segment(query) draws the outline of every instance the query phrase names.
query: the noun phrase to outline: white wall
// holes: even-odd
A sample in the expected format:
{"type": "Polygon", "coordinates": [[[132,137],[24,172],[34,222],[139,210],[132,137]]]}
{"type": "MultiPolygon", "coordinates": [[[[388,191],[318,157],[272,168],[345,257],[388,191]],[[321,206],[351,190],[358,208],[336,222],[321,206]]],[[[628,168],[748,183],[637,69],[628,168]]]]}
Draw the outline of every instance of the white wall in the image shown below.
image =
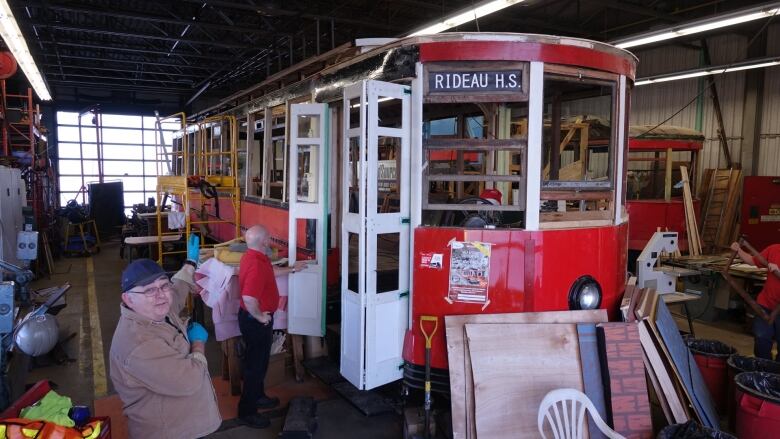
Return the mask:
{"type": "MultiPolygon", "coordinates": [[[[657,124],[670,117],[668,124],[701,129],[705,136],[704,148],[700,156],[700,169],[725,167],[725,159],[720,146],[717,131],[718,125],[712,100],[708,91],[703,92],[701,101],[696,98],[700,91],[700,82],[706,83],[706,79],[695,78],[664,83],[639,86],[633,90],[630,124],[657,124]],[[701,111],[701,127],[697,127],[697,111],[701,111]]],[[[780,67],[765,69],[765,92],[760,157],[759,175],[780,175],[780,67]]],[[[742,119],[745,91],[745,72],[737,72],[715,76],[729,149],[733,161],[738,162],[743,148],[742,129],[742,119]]],[[[636,51],[639,61],[637,77],[642,77],[696,68],[700,66],[700,52],[694,47],[671,46],[636,51]]],[[[727,64],[746,59],[748,37],[734,34],[708,38],[713,65],[727,64]]],[[[780,24],[772,24],[768,30],[769,55],[780,53],[780,24]]]]}
{"type": "MultiPolygon", "coordinates": [[[[763,115],[760,136],[758,175],[767,175],[780,176],[780,66],[775,66],[766,69],[764,84],[765,90],[763,104],[763,115]]],[[[767,56],[780,56],[780,24],[769,27],[767,56]]]]}

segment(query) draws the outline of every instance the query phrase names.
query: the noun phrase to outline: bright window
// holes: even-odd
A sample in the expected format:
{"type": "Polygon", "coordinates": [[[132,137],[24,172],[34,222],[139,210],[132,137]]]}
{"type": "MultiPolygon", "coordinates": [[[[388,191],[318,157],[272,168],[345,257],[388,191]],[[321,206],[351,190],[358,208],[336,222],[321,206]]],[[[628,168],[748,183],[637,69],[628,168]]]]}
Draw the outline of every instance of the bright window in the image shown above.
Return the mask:
{"type": "Polygon", "coordinates": [[[77,198],[79,202],[88,201],[86,195],[78,195],[81,188],[100,180],[101,173],[104,182],[123,181],[125,210],[128,214],[133,204],[146,203],[148,198],[156,198],[156,178],[158,171],[165,166],[160,145],[166,145],[166,151],[170,152],[173,132],[178,128],[178,123],[164,122],[162,126],[162,143],[160,133],[156,128],[156,117],[133,115],[102,114],[100,128],[96,124],[97,120],[92,113],[57,112],[58,163],[60,190],[60,200],[63,205],[69,200],[77,198]]]}

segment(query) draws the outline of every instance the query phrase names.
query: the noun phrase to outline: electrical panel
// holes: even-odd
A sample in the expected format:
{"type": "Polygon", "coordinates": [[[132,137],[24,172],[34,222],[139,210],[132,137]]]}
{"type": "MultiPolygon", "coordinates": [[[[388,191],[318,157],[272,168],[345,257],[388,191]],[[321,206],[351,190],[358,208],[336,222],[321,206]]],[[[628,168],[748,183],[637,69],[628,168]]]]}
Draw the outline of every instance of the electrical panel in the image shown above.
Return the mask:
{"type": "Polygon", "coordinates": [[[0,166],[0,259],[15,265],[21,265],[17,257],[17,234],[24,229],[24,220],[22,209],[26,204],[26,188],[19,169],[0,166]]]}
{"type": "Polygon", "coordinates": [[[38,231],[20,231],[17,235],[17,242],[16,257],[20,260],[33,260],[37,259],[38,251],[38,231]]]}

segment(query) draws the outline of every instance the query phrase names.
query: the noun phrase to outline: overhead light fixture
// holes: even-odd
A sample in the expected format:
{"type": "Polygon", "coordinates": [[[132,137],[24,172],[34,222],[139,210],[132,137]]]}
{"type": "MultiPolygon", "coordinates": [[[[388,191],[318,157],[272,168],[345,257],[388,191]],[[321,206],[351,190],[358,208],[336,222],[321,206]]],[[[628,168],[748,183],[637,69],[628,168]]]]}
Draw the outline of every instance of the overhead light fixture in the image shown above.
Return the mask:
{"type": "Polygon", "coordinates": [[[780,57],[766,57],[733,64],[714,67],[710,66],[698,69],[644,78],[639,78],[635,83],[636,86],[686,79],[703,76],[714,75],[752,69],[771,67],[780,65],[780,57]]]}
{"type": "Polygon", "coordinates": [[[457,12],[437,22],[423,28],[408,35],[408,37],[436,34],[493,13],[513,5],[523,2],[525,0],[492,0],[490,1],[484,1],[472,7],[457,12]]]}
{"type": "Polygon", "coordinates": [[[42,100],[47,101],[52,99],[45,82],[32,57],[25,40],[17,24],[7,0],[0,0],[0,35],[11,52],[38,96],[42,100]]]}
{"type": "Polygon", "coordinates": [[[625,49],[704,32],[720,28],[732,26],[747,22],[769,17],[775,15],[780,15],[780,2],[774,2],[772,3],[719,15],[708,18],[677,25],[656,31],[645,33],[624,38],[610,42],[617,47],[625,49]]]}

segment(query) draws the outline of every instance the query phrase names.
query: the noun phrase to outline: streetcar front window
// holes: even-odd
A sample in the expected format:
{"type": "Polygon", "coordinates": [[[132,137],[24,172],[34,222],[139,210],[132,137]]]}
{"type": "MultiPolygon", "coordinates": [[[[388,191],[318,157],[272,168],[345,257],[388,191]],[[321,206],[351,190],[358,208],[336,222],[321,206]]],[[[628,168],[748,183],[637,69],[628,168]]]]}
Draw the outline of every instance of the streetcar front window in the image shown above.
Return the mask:
{"type": "Polygon", "coordinates": [[[540,228],[577,227],[583,225],[595,225],[594,220],[609,224],[615,217],[615,209],[620,209],[615,200],[616,169],[620,169],[622,164],[617,164],[618,127],[614,116],[617,112],[617,76],[558,66],[551,66],[545,70],[541,158],[541,200],[540,228]]]}

